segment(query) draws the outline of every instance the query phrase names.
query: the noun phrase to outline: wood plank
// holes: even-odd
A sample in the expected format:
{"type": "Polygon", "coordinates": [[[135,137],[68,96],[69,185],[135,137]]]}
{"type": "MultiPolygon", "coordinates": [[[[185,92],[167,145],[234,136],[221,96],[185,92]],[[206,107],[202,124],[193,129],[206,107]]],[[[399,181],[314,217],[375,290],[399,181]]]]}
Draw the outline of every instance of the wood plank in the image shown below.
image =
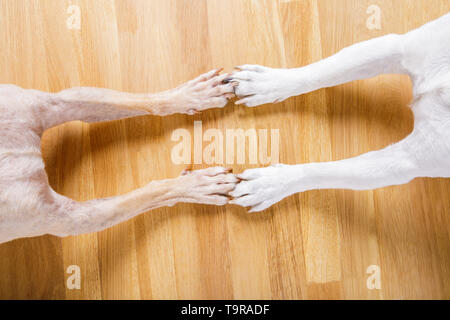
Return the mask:
{"type": "MultiPolygon", "coordinates": [[[[245,209],[230,205],[221,207],[182,204],[155,210],[102,232],[61,239],[50,236],[18,240],[0,245],[0,298],[99,299],[398,299],[406,298],[450,299],[450,181],[446,179],[417,179],[406,185],[361,192],[337,190],[312,191],[289,197],[260,214],[248,214],[245,209]],[[80,291],[66,288],[67,268],[72,265],[80,266],[82,279],[80,291]],[[379,266],[381,274],[381,290],[369,290],[367,284],[369,266],[379,266]]],[[[0,4],[0,51],[0,82],[49,91],[56,91],[75,86],[94,86],[134,92],[155,92],[172,88],[210,69],[221,67],[230,73],[236,65],[252,63],[276,67],[298,67],[324,58],[353,43],[390,33],[404,33],[450,11],[448,0],[376,1],[381,11],[381,29],[370,30],[365,26],[371,0],[232,0],[228,1],[212,0],[95,0],[2,0],[0,4]],[[81,10],[81,30],[66,28],[69,5],[78,5],[81,10]]],[[[175,128],[186,128],[194,137],[194,121],[202,121],[202,130],[217,129],[225,135],[228,129],[280,129],[280,162],[290,164],[341,159],[382,148],[403,138],[413,129],[413,117],[407,106],[411,99],[411,82],[406,76],[386,75],[318,91],[273,105],[249,108],[232,105],[193,116],[143,117],[93,125],[71,122],[47,131],[41,143],[51,186],[58,192],[79,201],[122,194],[145,185],[151,180],[178,176],[185,167],[197,169],[216,164],[181,165],[172,163],[171,151],[176,143],[170,139],[175,128]]],[[[246,163],[222,163],[239,172],[259,165],[246,163]]]]}

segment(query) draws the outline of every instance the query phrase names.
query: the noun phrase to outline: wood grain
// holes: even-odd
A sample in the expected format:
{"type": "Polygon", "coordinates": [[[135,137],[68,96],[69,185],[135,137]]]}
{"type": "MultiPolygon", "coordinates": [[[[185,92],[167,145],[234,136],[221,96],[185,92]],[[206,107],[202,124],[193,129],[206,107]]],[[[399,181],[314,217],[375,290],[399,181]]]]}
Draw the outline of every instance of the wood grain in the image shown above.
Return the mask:
{"type": "MultiPolygon", "coordinates": [[[[236,206],[217,207],[185,204],[154,210],[103,232],[62,239],[50,236],[18,240],[0,245],[0,298],[67,299],[179,299],[450,299],[450,181],[445,179],[416,179],[409,184],[370,191],[325,190],[308,192],[292,196],[260,214],[250,214],[236,206]],[[71,265],[81,266],[82,283],[81,290],[68,290],[66,269],[71,265]],[[380,290],[369,290],[366,285],[369,265],[380,266],[382,286],[380,290]]],[[[390,33],[403,33],[449,12],[450,4],[448,0],[376,1],[381,10],[382,25],[380,31],[366,28],[368,0],[272,0],[194,0],[116,0],[1,0],[0,5],[0,82],[49,91],[56,91],[75,86],[94,86],[134,92],[154,92],[174,87],[210,69],[223,66],[229,72],[235,65],[254,63],[277,67],[301,66],[324,58],[353,43],[390,33]],[[78,5],[81,10],[81,30],[71,30],[66,27],[69,5],[78,5]]],[[[177,176],[187,166],[173,164],[170,155],[175,142],[171,141],[172,130],[183,128],[193,131],[193,120],[201,120],[204,131],[210,128],[224,130],[235,128],[280,129],[280,161],[289,164],[343,159],[386,146],[403,138],[412,130],[413,118],[407,106],[411,99],[411,84],[406,76],[387,75],[355,82],[289,99],[281,104],[250,108],[230,106],[220,110],[210,110],[196,116],[146,117],[89,125],[78,122],[68,123],[45,132],[42,147],[50,182],[57,192],[78,200],[118,195],[142,186],[151,180],[177,176]]],[[[230,165],[237,172],[257,165],[230,165]]],[[[209,165],[193,165],[194,170],[209,165]]]]}

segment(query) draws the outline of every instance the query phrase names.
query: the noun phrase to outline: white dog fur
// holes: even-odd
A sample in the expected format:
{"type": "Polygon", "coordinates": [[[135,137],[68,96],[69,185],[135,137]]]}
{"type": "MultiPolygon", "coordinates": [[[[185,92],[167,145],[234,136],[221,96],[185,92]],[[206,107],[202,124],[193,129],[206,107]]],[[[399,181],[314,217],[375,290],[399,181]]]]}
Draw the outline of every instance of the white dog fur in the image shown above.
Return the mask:
{"type": "Polygon", "coordinates": [[[251,207],[251,211],[262,211],[289,195],[314,189],[342,189],[365,190],[406,183],[417,177],[450,177],[450,13],[442,17],[404,35],[391,34],[353,45],[326,59],[301,68],[293,69],[276,69],[255,65],[243,65],[226,81],[237,81],[236,95],[243,98],[236,103],[253,107],[261,104],[279,102],[293,96],[355,80],[369,78],[382,74],[393,73],[410,75],[413,85],[413,97],[412,108],[415,122],[413,132],[403,140],[384,149],[340,161],[294,165],[281,165],[247,170],[237,177],[243,179],[231,194],[235,198],[231,203],[251,207]]]}
{"type": "Polygon", "coordinates": [[[221,70],[213,70],[172,90],[156,94],[131,94],[96,88],[77,88],[65,90],[58,93],[49,93],[33,90],[27,90],[11,85],[0,85],[0,243],[19,238],[50,234],[61,236],[74,235],[98,231],[124,221],[151,209],[163,206],[171,206],[178,202],[182,202],[223,205],[228,202],[228,193],[234,189],[237,179],[228,169],[218,167],[184,173],[178,178],[152,182],[142,188],[121,196],[84,202],[78,202],[60,195],[53,191],[49,184],[41,155],[40,142],[44,130],[65,122],[76,120],[91,122],[112,120],[148,114],[164,116],[175,113],[193,114],[209,108],[225,106],[229,98],[234,97],[233,91],[235,83],[223,84],[227,74],[219,75],[221,70]]]}

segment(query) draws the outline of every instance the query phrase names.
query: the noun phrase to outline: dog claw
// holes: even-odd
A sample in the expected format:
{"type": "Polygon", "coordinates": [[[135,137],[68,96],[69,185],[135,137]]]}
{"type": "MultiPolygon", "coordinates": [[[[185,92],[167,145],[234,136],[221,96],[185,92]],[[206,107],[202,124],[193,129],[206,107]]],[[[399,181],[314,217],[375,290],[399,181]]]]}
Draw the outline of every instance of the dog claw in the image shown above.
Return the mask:
{"type": "Polygon", "coordinates": [[[189,109],[187,112],[188,115],[193,115],[201,113],[197,110],[193,109],[189,109]]]}
{"type": "Polygon", "coordinates": [[[182,176],[190,174],[192,171],[191,169],[186,169],[184,170],[183,170],[181,174],[182,176]]]}

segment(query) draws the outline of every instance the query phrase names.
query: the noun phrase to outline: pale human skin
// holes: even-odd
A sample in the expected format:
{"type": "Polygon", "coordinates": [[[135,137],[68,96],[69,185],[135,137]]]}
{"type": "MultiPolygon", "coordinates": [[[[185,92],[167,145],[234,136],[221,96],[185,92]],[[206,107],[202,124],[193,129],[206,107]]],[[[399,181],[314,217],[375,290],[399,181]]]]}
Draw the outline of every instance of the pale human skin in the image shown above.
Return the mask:
{"type": "Polygon", "coordinates": [[[0,85],[0,243],[19,238],[50,234],[62,237],[100,231],[154,208],[174,205],[181,202],[217,205],[225,205],[228,201],[227,194],[234,189],[237,178],[226,168],[218,167],[195,171],[186,171],[176,178],[151,182],[147,185],[130,193],[110,198],[79,202],[65,197],[55,192],[49,185],[40,148],[41,136],[45,130],[68,121],[77,120],[88,122],[106,121],[151,114],[162,116],[178,113],[192,114],[211,108],[223,108],[233,96],[234,83],[223,84],[223,79],[229,75],[220,75],[221,69],[211,71],[174,89],[154,94],[132,94],[97,88],[74,88],[55,93],[48,93],[35,90],[28,90],[12,85],[0,85]]]}
{"type": "Polygon", "coordinates": [[[413,84],[413,101],[411,105],[415,120],[413,132],[401,141],[378,151],[371,152],[346,160],[294,165],[278,165],[247,170],[238,176],[242,180],[231,194],[235,198],[231,203],[247,207],[251,207],[251,211],[262,211],[290,195],[314,189],[344,189],[363,190],[407,183],[417,177],[450,177],[450,13],[442,17],[404,35],[391,34],[353,45],[328,58],[304,67],[293,69],[277,69],[254,65],[243,65],[225,81],[237,81],[236,96],[243,98],[235,103],[253,107],[267,103],[275,103],[294,96],[356,80],[392,73],[409,75],[413,84]]]}

